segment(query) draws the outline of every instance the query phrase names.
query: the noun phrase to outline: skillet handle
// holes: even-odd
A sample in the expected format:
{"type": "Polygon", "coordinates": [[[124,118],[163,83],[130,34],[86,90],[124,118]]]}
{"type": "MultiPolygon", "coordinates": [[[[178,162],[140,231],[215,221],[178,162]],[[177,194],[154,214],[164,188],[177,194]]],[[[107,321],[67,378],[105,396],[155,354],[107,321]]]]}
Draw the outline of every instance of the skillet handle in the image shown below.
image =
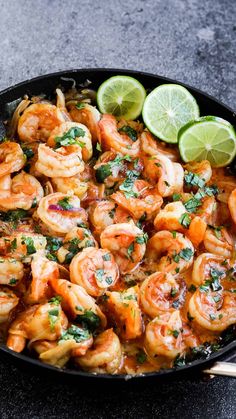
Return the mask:
{"type": "Polygon", "coordinates": [[[232,354],[232,351],[231,354],[227,356],[226,357],[223,361],[219,361],[215,362],[212,366],[202,371],[206,374],[208,375],[215,376],[215,375],[222,376],[232,377],[236,378],[236,355],[234,350],[232,354]]]}
{"type": "Polygon", "coordinates": [[[216,375],[223,376],[232,377],[236,378],[236,363],[230,362],[216,362],[211,368],[203,370],[203,374],[204,373],[212,375],[216,375]]]}

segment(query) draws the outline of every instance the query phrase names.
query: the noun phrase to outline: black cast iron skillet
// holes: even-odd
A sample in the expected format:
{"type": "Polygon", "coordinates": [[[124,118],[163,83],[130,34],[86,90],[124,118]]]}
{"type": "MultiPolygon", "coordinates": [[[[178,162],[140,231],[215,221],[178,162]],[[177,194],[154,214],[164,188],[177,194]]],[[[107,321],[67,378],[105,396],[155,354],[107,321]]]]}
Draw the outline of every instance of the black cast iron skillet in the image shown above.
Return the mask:
{"type": "MultiPolygon", "coordinates": [[[[90,379],[96,380],[97,379],[123,381],[128,379],[137,380],[152,378],[158,379],[171,378],[181,374],[194,376],[198,373],[202,371],[209,374],[216,374],[236,377],[236,364],[228,362],[218,362],[223,360],[228,361],[235,356],[236,339],[218,351],[209,356],[208,359],[200,359],[184,366],[174,369],[169,369],[132,377],[121,375],[96,374],[87,373],[71,368],[60,369],[43,363],[26,355],[16,353],[7,348],[4,344],[0,344],[0,355],[7,357],[9,361],[14,363],[30,371],[36,369],[38,373],[43,370],[51,375],[56,374],[61,378],[81,378],[86,381],[90,379]]],[[[102,82],[113,75],[130,75],[136,78],[143,84],[146,89],[151,90],[161,84],[166,83],[176,83],[176,81],[163,77],[147,73],[128,70],[112,69],[80,69],[58,72],[38,77],[18,84],[12,87],[6,89],[0,93],[0,135],[4,135],[5,130],[3,122],[8,116],[8,104],[20,98],[26,94],[30,95],[37,95],[43,93],[49,96],[54,94],[57,87],[62,86],[66,89],[71,88],[74,79],[77,84],[84,83],[87,78],[92,82],[91,88],[97,89],[102,82]]],[[[184,86],[193,94],[199,104],[201,115],[213,115],[221,117],[236,125],[236,115],[232,109],[210,96],[196,89],[181,83],[184,86]]]]}

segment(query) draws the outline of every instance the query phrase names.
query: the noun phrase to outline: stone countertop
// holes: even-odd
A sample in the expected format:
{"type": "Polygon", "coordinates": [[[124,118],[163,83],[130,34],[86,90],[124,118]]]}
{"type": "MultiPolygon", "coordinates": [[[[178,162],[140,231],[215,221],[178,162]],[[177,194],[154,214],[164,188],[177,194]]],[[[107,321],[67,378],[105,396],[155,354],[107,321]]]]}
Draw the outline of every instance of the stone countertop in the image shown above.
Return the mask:
{"type": "MultiPolygon", "coordinates": [[[[235,22],[236,2],[231,0],[206,0],[202,3],[198,0],[95,0],[71,0],[67,2],[60,0],[43,0],[39,1],[27,0],[0,0],[0,89],[35,76],[59,70],[88,67],[112,67],[143,70],[170,77],[187,83],[215,96],[233,108],[236,108],[236,26],[235,22]]],[[[217,378],[206,381],[177,380],[170,383],[145,383],[140,387],[124,386],[120,389],[106,388],[97,383],[97,387],[91,386],[85,388],[81,382],[69,385],[39,377],[35,373],[29,374],[14,367],[8,361],[0,360],[0,415],[1,419],[16,418],[88,418],[92,417],[137,418],[159,417],[164,418],[234,418],[236,381],[228,378],[217,378]]]]}

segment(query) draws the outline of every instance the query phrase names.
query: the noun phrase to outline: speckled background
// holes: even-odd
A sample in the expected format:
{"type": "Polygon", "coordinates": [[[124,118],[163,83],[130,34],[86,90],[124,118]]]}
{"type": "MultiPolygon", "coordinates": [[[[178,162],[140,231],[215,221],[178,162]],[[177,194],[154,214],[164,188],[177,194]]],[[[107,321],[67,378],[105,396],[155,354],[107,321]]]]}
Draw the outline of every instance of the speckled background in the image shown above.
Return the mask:
{"type": "MultiPolygon", "coordinates": [[[[85,67],[110,67],[138,69],[155,73],[174,78],[200,88],[213,95],[232,107],[236,109],[236,0],[144,0],[72,0],[68,1],[58,0],[0,0],[0,89],[32,77],[57,70],[85,67]]],[[[97,387],[91,385],[85,388],[81,382],[70,385],[48,380],[19,370],[4,360],[0,360],[0,418],[7,418],[101,418],[105,417],[118,418],[214,418],[236,418],[235,400],[236,380],[219,377],[209,381],[199,381],[179,380],[172,383],[145,383],[140,387],[105,388],[97,383],[97,387]]]]}

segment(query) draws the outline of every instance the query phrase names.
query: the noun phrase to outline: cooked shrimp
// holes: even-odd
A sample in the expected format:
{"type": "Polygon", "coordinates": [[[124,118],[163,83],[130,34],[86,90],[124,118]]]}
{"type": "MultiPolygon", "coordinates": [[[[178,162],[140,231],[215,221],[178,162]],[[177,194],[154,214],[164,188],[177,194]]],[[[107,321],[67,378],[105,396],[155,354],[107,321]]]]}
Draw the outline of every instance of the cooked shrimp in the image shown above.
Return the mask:
{"type": "Polygon", "coordinates": [[[15,260],[22,260],[22,259],[26,262],[31,259],[31,255],[39,251],[45,250],[47,242],[46,238],[43,235],[29,232],[27,231],[18,232],[16,231],[10,236],[0,237],[0,253],[7,256],[7,257],[11,257],[15,260]]]}
{"type": "Polygon", "coordinates": [[[173,147],[169,147],[166,143],[162,142],[161,143],[158,139],[154,139],[154,138],[151,133],[145,130],[141,135],[140,139],[141,143],[141,150],[145,153],[150,156],[155,156],[161,154],[165,156],[173,162],[175,162],[179,160],[179,154],[178,149],[173,147]]]}
{"type": "Polygon", "coordinates": [[[67,312],[74,318],[79,315],[83,314],[87,312],[92,312],[99,317],[101,326],[104,327],[106,326],[106,318],[105,316],[93,298],[88,294],[84,288],[78,285],[63,279],[59,279],[52,278],[50,281],[51,286],[56,293],[62,297],[62,305],[63,309],[67,312]]]}
{"type": "Polygon", "coordinates": [[[95,249],[92,247],[88,247],[80,253],[73,257],[70,266],[70,277],[72,282],[82,286],[88,293],[88,294],[96,297],[100,295],[108,288],[112,286],[117,282],[119,275],[119,270],[113,255],[108,250],[104,249],[95,249]]]}
{"type": "Polygon", "coordinates": [[[40,144],[38,150],[38,159],[35,165],[36,170],[40,173],[48,177],[71,177],[83,171],[84,169],[84,164],[82,160],[81,147],[78,145],[70,145],[65,147],[61,147],[56,150],[54,150],[44,144],[40,144]]]}
{"type": "Polygon", "coordinates": [[[200,207],[197,212],[198,216],[202,218],[207,224],[214,225],[215,221],[216,213],[216,201],[214,196],[209,196],[211,197],[206,196],[208,197],[203,198],[202,203],[200,207]]]}
{"type": "Polygon", "coordinates": [[[159,210],[163,202],[162,198],[156,188],[152,186],[147,182],[143,180],[136,180],[133,185],[133,192],[135,197],[126,196],[125,192],[119,191],[112,194],[111,197],[114,201],[124,209],[128,211],[134,218],[138,220],[145,214],[147,220],[153,218],[159,210]]]}
{"type": "Polygon", "coordinates": [[[228,264],[224,257],[217,255],[209,253],[203,253],[197,257],[194,262],[193,267],[192,276],[192,280],[194,284],[199,285],[203,284],[207,280],[212,279],[212,272],[217,271],[219,277],[220,273],[220,278],[224,277],[228,268],[228,264]]]}
{"type": "Polygon", "coordinates": [[[112,329],[107,329],[95,338],[93,347],[87,351],[87,352],[84,356],[78,357],[75,360],[84,370],[99,373],[105,373],[114,374],[118,369],[121,363],[122,357],[121,347],[120,342],[118,336],[114,333],[112,329]]]}
{"type": "Polygon", "coordinates": [[[185,165],[184,168],[189,172],[196,174],[203,180],[207,183],[208,182],[209,182],[212,176],[212,169],[209,161],[208,160],[204,160],[200,162],[191,162],[185,165]]]}
{"type": "Polygon", "coordinates": [[[209,228],[206,231],[204,238],[204,245],[207,251],[217,255],[222,256],[225,258],[230,258],[232,254],[234,248],[234,244],[233,239],[231,235],[227,230],[226,228],[215,229],[209,228]]]}
{"type": "Polygon", "coordinates": [[[157,231],[163,230],[176,231],[184,232],[185,229],[183,227],[180,221],[182,216],[186,214],[186,210],[182,202],[181,201],[177,201],[165,205],[165,206],[157,215],[154,221],[154,225],[157,231]]]}
{"type": "Polygon", "coordinates": [[[184,351],[185,347],[183,340],[182,331],[182,322],[179,310],[177,310],[172,313],[163,315],[157,317],[148,324],[146,328],[145,337],[145,347],[147,352],[149,356],[155,360],[156,357],[161,356],[173,359],[184,351]]]}
{"type": "Polygon", "coordinates": [[[204,239],[205,234],[207,226],[206,222],[198,216],[194,216],[187,213],[185,207],[181,201],[177,201],[168,204],[158,213],[154,221],[155,228],[159,231],[163,230],[174,231],[178,231],[184,233],[191,241],[196,248],[204,239]],[[182,224],[185,214],[189,222],[189,226],[184,227],[182,224]]]}
{"type": "Polygon", "coordinates": [[[0,177],[16,172],[22,169],[25,164],[26,160],[23,151],[20,146],[20,145],[14,142],[7,141],[0,144],[0,177]]]}
{"type": "Polygon", "coordinates": [[[225,169],[213,169],[213,173],[211,181],[216,184],[219,190],[219,192],[217,195],[217,200],[223,203],[227,204],[229,199],[230,195],[236,187],[236,181],[235,176],[230,176],[226,175],[225,169]]]}
{"type": "Polygon", "coordinates": [[[138,265],[141,261],[145,253],[146,248],[145,241],[145,237],[143,231],[137,227],[133,224],[129,223],[121,223],[119,224],[111,225],[105,228],[105,229],[101,234],[100,239],[102,248],[110,250],[113,254],[118,265],[121,273],[127,273],[133,271],[138,265]]]}
{"type": "Polygon", "coordinates": [[[189,227],[189,229],[184,231],[187,237],[188,237],[194,246],[194,247],[198,247],[203,241],[205,236],[206,228],[207,230],[207,224],[205,220],[198,216],[194,216],[194,217],[191,221],[189,227]]]}
{"type": "Polygon", "coordinates": [[[22,171],[11,180],[10,175],[6,175],[0,179],[0,209],[4,211],[19,209],[29,210],[32,206],[37,204],[44,195],[43,189],[39,181],[35,177],[28,174],[22,171]]]}
{"type": "Polygon", "coordinates": [[[21,281],[24,275],[24,268],[23,263],[13,258],[5,257],[0,257],[0,284],[6,285],[10,285],[12,286],[17,285],[18,282],[21,281]]]}
{"type": "Polygon", "coordinates": [[[86,330],[84,330],[76,326],[72,325],[68,330],[64,332],[61,338],[58,342],[58,344],[54,345],[50,348],[44,350],[42,343],[36,346],[37,350],[41,350],[39,358],[45,363],[59,367],[63,367],[69,360],[73,356],[81,356],[85,354],[89,347],[91,347],[93,343],[93,339],[91,334],[86,330]]]}
{"type": "Polygon", "coordinates": [[[183,191],[183,187],[184,173],[182,166],[178,163],[173,163],[169,158],[162,154],[159,154],[152,157],[144,157],[144,169],[143,174],[146,179],[151,183],[156,185],[159,193],[163,197],[172,196],[175,193],[179,193],[183,191]]]}
{"type": "Polygon", "coordinates": [[[101,144],[103,150],[114,150],[124,155],[128,155],[134,157],[138,157],[140,150],[140,140],[133,141],[127,134],[119,132],[117,126],[117,122],[115,117],[109,114],[104,114],[99,122],[99,126],[101,135],[101,144]]]}
{"type": "Polygon", "coordinates": [[[63,332],[67,327],[68,321],[60,306],[57,302],[49,302],[47,303],[33,306],[18,314],[16,318],[11,325],[8,332],[7,347],[17,352],[21,352],[25,347],[27,339],[34,341],[46,339],[54,341],[61,336],[63,332]]]}
{"type": "Polygon", "coordinates": [[[101,115],[99,111],[93,106],[90,105],[86,103],[82,103],[78,109],[75,105],[70,110],[70,115],[72,119],[72,120],[85,125],[89,130],[92,136],[92,140],[95,145],[100,138],[100,134],[99,123],[101,115]]]}
{"type": "Polygon", "coordinates": [[[12,311],[17,305],[19,301],[19,299],[12,290],[6,287],[1,287],[0,290],[0,323],[7,322],[12,311]]]}
{"type": "Polygon", "coordinates": [[[129,212],[126,211],[113,202],[109,200],[101,200],[103,201],[93,203],[89,209],[89,219],[95,229],[94,234],[100,235],[103,230],[108,226],[114,224],[127,222],[131,219],[129,212]]]}
{"type": "Polygon", "coordinates": [[[142,159],[138,158],[135,159],[127,155],[123,156],[122,154],[112,151],[107,151],[100,155],[94,167],[96,180],[100,183],[104,183],[108,189],[109,188],[113,187],[116,183],[121,181],[127,177],[127,173],[135,173],[136,177],[140,175],[143,169],[143,164],[142,159]]]}
{"type": "Polygon", "coordinates": [[[41,199],[38,207],[36,213],[40,219],[46,226],[51,231],[62,235],[67,233],[74,227],[82,223],[86,223],[87,219],[87,215],[84,209],[80,207],[80,200],[75,196],[66,195],[61,193],[53,193],[41,199]]]}
{"type": "Polygon", "coordinates": [[[236,224],[236,187],[230,194],[228,200],[228,205],[231,217],[234,223],[236,224]]]}
{"type": "Polygon", "coordinates": [[[236,322],[236,294],[227,291],[219,292],[202,292],[198,289],[191,298],[189,302],[189,312],[194,321],[195,322],[204,328],[208,330],[220,332],[226,329],[227,327],[236,322]]]}
{"type": "Polygon", "coordinates": [[[147,251],[146,253],[147,257],[153,260],[158,260],[158,270],[162,272],[170,272],[175,274],[177,272],[182,272],[188,269],[192,265],[193,261],[194,249],[191,241],[182,234],[174,232],[174,233],[165,230],[157,232],[148,242],[147,245],[147,251]]]}
{"type": "Polygon", "coordinates": [[[88,161],[92,157],[93,151],[91,139],[91,135],[88,129],[85,125],[79,123],[66,121],[52,131],[49,138],[48,137],[47,145],[54,148],[62,147],[66,147],[70,145],[76,144],[81,147],[82,157],[84,161],[88,161]]]}
{"type": "Polygon", "coordinates": [[[123,340],[130,339],[134,339],[138,337],[142,334],[143,328],[142,318],[141,311],[139,305],[139,290],[137,286],[128,289],[122,292],[106,292],[106,300],[105,305],[108,311],[108,316],[110,319],[110,321],[115,323],[117,333],[123,340]]]}
{"type": "Polygon", "coordinates": [[[60,192],[66,194],[73,194],[77,196],[77,197],[81,199],[85,197],[88,187],[88,183],[81,181],[77,175],[76,176],[68,177],[55,177],[51,178],[51,181],[55,191],[60,192]]]}
{"type": "Polygon", "coordinates": [[[63,114],[60,109],[53,105],[48,103],[37,103],[29,106],[23,113],[19,118],[18,127],[18,134],[21,141],[28,142],[32,142],[40,140],[42,141],[46,141],[50,135],[51,131],[65,121],[65,118],[63,114]]]}
{"type": "Polygon", "coordinates": [[[75,227],[68,232],[64,238],[63,242],[63,246],[58,250],[57,255],[59,262],[62,263],[64,262],[69,263],[75,254],[87,247],[99,247],[91,232],[87,228],[81,227],[75,227]]]}
{"type": "Polygon", "coordinates": [[[50,279],[54,278],[59,279],[59,270],[56,262],[48,260],[46,257],[39,253],[36,253],[33,257],[31,264],[32,280],[28,289],[24,300],[28,304],[33,304],[43,302],[46,300],[49,295],[48,291],[48,284],[50,279]]]}
{"type": "Polygon", "coordinates": [[[161,314],[166,312],[170,312],[175,310],[176,306],[180,307],[185,301],[184,297],[186,292],[186,287],[184,282],[182,283],[178,281],[169,273],[156,272],[145,279],[141,286],[140,290],[140,294],[141,302],[143,310],[146,314],[152,318],[154,318],[161,314]]]}

